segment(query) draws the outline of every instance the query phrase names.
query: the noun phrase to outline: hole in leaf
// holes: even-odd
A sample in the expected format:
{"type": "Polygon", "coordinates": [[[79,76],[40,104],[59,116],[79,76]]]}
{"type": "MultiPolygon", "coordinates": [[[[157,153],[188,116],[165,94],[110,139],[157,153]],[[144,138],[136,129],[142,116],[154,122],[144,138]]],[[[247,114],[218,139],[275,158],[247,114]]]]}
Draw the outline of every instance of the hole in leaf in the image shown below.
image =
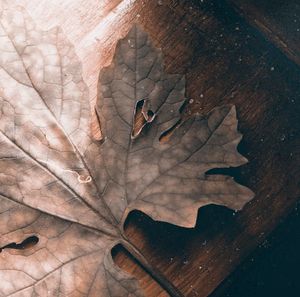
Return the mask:
{"type": "Polygon", "coordinates": [[[136,103],[133,122],[133,127],[131,136],[133,139],[137,137],[140,133],[142,129],[147,122],[142,112],[145,100],[141,100],[136,103]]]}
{"type": "Polygon", "coordinates": [[[179,113],[182,114],[185,110],[187,106],[189,101],[188,100],[184,100],[183,104],[181,105],[179,109],[179,113]]]}
{"type": "Polygon", "coordinates": [[[245,184],[245,182],[241,173],[241,168],[239,167],[229,167],[227,168],[217,168],[211,169],[206,172],[206,175],[224,175],[233,177],[235,181],[236,181],[241,184],[245,184]]]}
{"type": "Polygon", "coordinates": [[[143,99],[137,102],[135,108],[133,122],[133,126],[131,136],[132,139],[134,139],[140,134],[142,130],[147,124],[152,122],[155,118],[155,114],[152,110],[148,109],[148,107],[147,100],[143,99]]]}
{"type": "Polygon", "coordinates": [[[180,120],[179,120],[171,127],[162,133],[159,138],[159,141],[162,143],[168,142],[173,133],[174,133],[175,129],[179,127],[182,122],[181,118],[180,120]]]}
{"type": "Polygon", "coordinates": [[[149,110],[147,111],[148,121],[151,120],[151,122],[153,118],[154,120],[155,113],[151,110],[149,110]]]}
{"type": "Polygon", "coordinates": [[[225,168],[214,168],[207,171],[206,174],[211,175],[219,175],[217,174],[228,175],[234,177],[236,174],[237,176],[237,167],[229,167],[225,168]]]}
{"type": "Polygon", "coordinates": [[[38,243],[39,239],[37,236],[31,236],[25,239],[20,243],[14,243],[16,242],[10,243],[0,248],[0,252],[2,252],[3,249],[18,249],[16,250],[26,249],[30,248],[38,243]]]}

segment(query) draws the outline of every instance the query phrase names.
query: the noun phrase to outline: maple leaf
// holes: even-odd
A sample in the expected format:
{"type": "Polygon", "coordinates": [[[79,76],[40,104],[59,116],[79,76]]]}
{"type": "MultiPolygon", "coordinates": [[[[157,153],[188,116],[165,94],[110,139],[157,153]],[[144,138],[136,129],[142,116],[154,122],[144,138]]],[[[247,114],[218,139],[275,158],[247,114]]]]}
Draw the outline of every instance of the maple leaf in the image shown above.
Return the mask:
{"type": "MultiPolygon", "coordinates": [[[[194,227],[198,208],[208,204],[218,204],[239,210],[254,195],[249,189],[236,183],[230,176],[205,174],[211,169],[242,165],[247,161],[235,150],[241,138],[237,130],[235,107],[218,107],[205,116],[197,116],[185,121],[180,120],[180,110],[185,99],[185,80],[183,75],[170,75],[163,72],[161,51],[152,46],[149,37],[139,27],[134,26],[127,36],[118,42],[112,64],[101,71],[99,82],[99,96],[96,108],[104,138],[103,143],[92,139],[90,131],[90,111],[87,90],[81,74],[81,65],[72,46],[58,27],[48,31],[40,31],[21,7],[11,9],[2,4],[0,22],[0,243],[2,250],[0,257],[0,296],[115,296],[144,296],[136,280],[115,265],[111,255],[111,249],[118,244],[123,244],[146,268],[153,269],[125,235],[123,228],[124,221],[131,210],[138,209],[155,219],[186,227],[194,227]],[[33,247],[25,249],[31,243],[33,247]]],[[[171,285],[165,285],[169,293],[180,296],[171,285]]]]}

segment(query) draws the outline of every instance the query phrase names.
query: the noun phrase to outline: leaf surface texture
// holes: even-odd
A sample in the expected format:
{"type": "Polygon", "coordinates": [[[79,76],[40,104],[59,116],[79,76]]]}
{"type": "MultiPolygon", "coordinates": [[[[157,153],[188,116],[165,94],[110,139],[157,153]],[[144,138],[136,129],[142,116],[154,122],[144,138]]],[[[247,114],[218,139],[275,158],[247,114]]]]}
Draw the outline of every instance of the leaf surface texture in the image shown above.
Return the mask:
{"type": "Polygon", "coordinates": [[[196,116],[181,122],[180,110],[185,100],[185,79],[183,75],[169,74],[164,73],[161,51],[153,46],[149,36],[135,25],[124,39],[119,41],[112,64],[101,71],[99,79],[99,97],[95,108],[101,124],[102,142],[93,140],[90,131],[91,117],[86,86],[81,76],[81,65],[72,46],[58,27],[45,32],[39,30],[24,10],[19,7],[12,9],[1,3],[0,33],[0,246],[5,247],[10,243],[22,242],[26,237],[35,236],[40,240],[33,247],[23,250],[4,248],[0,254],[0,296],[99,296],[103,297],[144,296],[136,280],[115,265],[111,256],[111,248],[125,240],[123,225],[128,213],[134,209],[139,209],[154,219],[186,227],[194,227],[198,208],[208,204],[224,205],[233,209],[239,209],[254,196],[250,190],[236,183],[230,176],[205,174],[209,169],[239,166],[247,161],[236,149],[241,137],[237,130],[236,108],[226,106],[216,108],[205,116],[196,116]],[[170,134],[166,142],[161,139],[165,132],[170,134]]]}

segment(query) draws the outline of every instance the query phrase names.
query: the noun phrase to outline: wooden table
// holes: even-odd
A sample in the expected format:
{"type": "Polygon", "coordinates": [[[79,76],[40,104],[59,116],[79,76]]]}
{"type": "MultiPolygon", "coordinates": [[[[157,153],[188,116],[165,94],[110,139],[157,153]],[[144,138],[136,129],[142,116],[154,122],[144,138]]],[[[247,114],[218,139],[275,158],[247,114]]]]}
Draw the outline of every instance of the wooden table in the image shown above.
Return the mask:
{"type": "MultiPolygon", "coordinates": [[[[255,191],[257,197],[238,214],[221,207],[209,206],[200,210],[196,229],[187,230],[166,224],[155,222],[139,212],[131,213],[127,223],[127,232],[152,263],[187,296],[207,297],[276,226],[279,220],[288,214],[299,197],[300,191],[299,183],[300,103],[299,34],[290,35],[283,21],[279,21],[262,6],[255,6],[253,1],[243,0],[223,1],[163,0],[159,1],[143,0],[11,0],[25,7],[40,26],[46,29],[55,25],[61,26],[70,40],[75,44],[77,53],[83,61],[84,77],[90,89],[91,106],[95,103],[98,71],[110,63],[116,41],[126,34],[133,22],[140,22],[150,34],[156,46],[161,47],[165,56],[166,71],[174,73],[183,73],[187,75],[187,96],[194,99],[194,104],[188,108],[190,112],[206,112],[215,106],[227,103],[236,104],[239,118],[239,128],[244,137],[239,149],[249,160],[249,164],[240,168],[227,170],[235,179],[255,191]]],[[[120,266],[136,275],[149,297],[167,296],[163,291],[121,248],[116,248],[115,259],[120,266]]],[[[291,9],[300,9],[294,0],[294,5],[291,9]]]]}

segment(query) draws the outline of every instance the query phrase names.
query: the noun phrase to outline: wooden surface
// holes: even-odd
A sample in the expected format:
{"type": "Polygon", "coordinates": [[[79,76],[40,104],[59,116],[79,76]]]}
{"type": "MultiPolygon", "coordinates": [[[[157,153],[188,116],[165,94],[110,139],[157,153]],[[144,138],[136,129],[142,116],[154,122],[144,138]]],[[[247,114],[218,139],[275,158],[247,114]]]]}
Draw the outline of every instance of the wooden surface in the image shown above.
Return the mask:
{"type": "Polygon", "coordinates": [[[249,256],[218,288],[210,297],[264,297],[268,296],[277,297],[298,297],[300,289],[299,276],[300,254],[299,255],[300,245],[300,234],[299,230],[300,222],[300,211],[298,203],[290,215],[286,219],[282,220],[273,232],[249,256]]]}
{"type": "Polygon", "coordinates": [[[275,43],[288,57],[300,65],[300,2],[297,0],[274,0],[270,1],[260,0],[229,0],[234,6],[247,20],[251,24],[259,29],[270,41],[275,43]]]}
{"type": "MultiPolygon", "coordinates": [[[[215,106],[227,103],[236,104],[239,118],[239,129],[245,135],[239,149],[249,160],[249,164],[240,168],[226,170],[240,182],[255,191],[257,197],[241,212],[236,214],[224,208],[213,206],[208,206],[200,210],[197,226],[194,230],[186,230],[162,223],[154,222],[140,213],[131,214],[127,224],[127,231],[131,239],[144,253],[153,265],[159,268],[182,292],[186,296],[208,296],[276,226],[279,220],[287,215],[293,207],[299,197],[299,160],[300,68],[252,27],[225,1],[167,0],[160,1],[82,0],[77,1],[12,0],[26,7],[35,20],[45,29],[60,24],[70,40],[75,43],[76,50],[83,62],[84,77],[90,88],[90,96],[91,104],[95,101],[98,71],[109,63],[117,40],[127,32],[133,22],[137,21],[143,24],[157,46],[162,48],[165,57],[166,71],[174,73],[187,73],[188,98],[194,98],[194,104],[189,106],[188,113],[199,112],[205,113],[215,106]]],[[[134,263],[119,247],[115,253],[115,259],[120,266],[136,275],[146,292],[147,296],[158,297],[166,296],[162,289],[134,263]]]]}

